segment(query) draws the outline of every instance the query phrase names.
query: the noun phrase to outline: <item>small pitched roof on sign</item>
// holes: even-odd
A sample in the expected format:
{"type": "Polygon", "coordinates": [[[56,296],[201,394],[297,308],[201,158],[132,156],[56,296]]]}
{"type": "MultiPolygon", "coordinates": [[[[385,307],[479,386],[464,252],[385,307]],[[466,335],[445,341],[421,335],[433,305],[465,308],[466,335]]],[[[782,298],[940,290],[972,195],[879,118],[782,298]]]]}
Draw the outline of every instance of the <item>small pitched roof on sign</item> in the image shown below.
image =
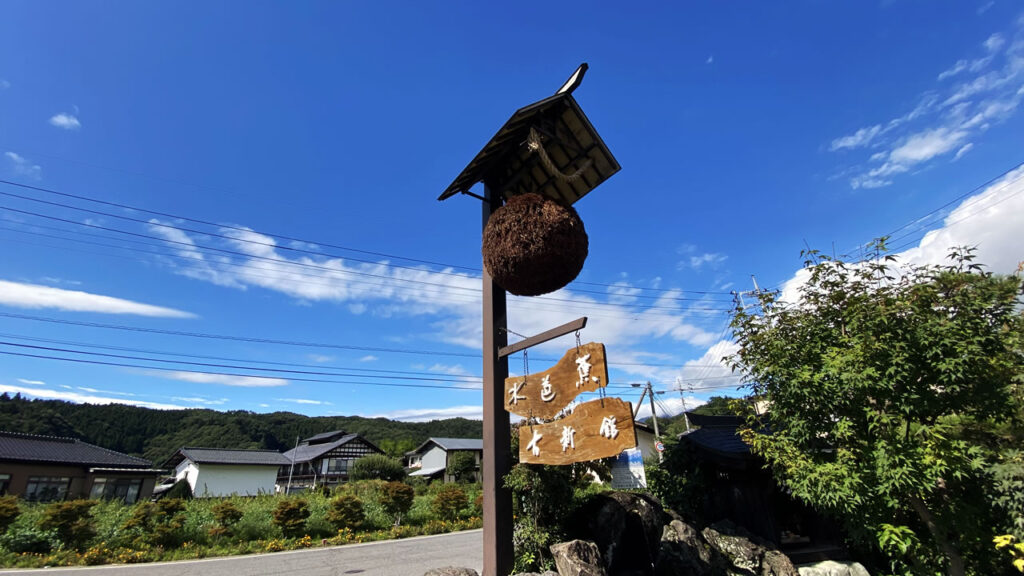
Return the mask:
{"type": "Polygon", "coordinates": [[[580,83],[588,65],[584,62],[556,94],[517,110],[511,117],[437,199],[444,200],[458,193],[467,193],[478,182],[484,181],[505,198],[525,193],[535,192],[570,206],[621,169],[620,166],[573,97],[572,92],[580,83]],[[539,136],[543,151],[558,170],[565,174],[580,173],[578,178],[568,179],[552,174],[538,152],[529,145],[532,131],[539,136]]]}

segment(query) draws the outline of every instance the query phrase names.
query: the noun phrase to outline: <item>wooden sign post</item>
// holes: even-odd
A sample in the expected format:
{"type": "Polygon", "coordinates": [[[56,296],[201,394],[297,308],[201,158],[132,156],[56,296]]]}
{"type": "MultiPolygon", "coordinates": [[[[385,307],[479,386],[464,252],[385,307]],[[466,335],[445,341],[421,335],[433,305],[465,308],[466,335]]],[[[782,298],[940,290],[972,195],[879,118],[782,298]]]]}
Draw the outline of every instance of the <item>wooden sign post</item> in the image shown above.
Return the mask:
{"type": "Polygon", "coordinates": [[[582,393],[596,391],[608,383],[608,372],[604,344],[589,343],[568,351],[554,367],[539,373],[507,378],[505,380],[505,410],[512,413],[528,418],[550,419],[557,415],[566,405],[582,393]]]}
{"type": "Polygon", "coordinates": [[[548,423],[520,426],[520,461],[524,463],[562,465],[616,456],[624,450],[632,448],[637,444],[633,422],[631,404],[618,398],[604,398],[590,401],[577,406],[572,413],[564,418],[548,423]]]}

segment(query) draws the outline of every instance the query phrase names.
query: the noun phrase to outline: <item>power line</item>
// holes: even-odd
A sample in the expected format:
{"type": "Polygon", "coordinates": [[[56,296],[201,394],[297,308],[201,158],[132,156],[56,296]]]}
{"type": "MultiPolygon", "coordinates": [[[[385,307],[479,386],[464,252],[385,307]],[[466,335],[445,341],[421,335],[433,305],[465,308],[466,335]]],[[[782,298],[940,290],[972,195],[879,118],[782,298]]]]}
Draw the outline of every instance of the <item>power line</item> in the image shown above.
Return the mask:
{"type": "MultiPolygon", "coordinates": [[[[476,294],[480,292],[479,288],[446,284],[337,268],[304,262],[299,262],[219,248],[179,240],[175,240],[103,226],[91,223],[75,221],[54,216],[2,206],[1,208],[17,213],[136,237],[146,238],[183,246],[191,250],[200,251],[205,250],[285,265],[322,271],[331,275],[352,275],[373,277],[390,281],[416,284],[443,288],[447,291],[454,289],[476,294]]],[[[166,257],[196,261],[217,270],[223,265],[239,267],[249,270],[265,270],[251,265],[228,262],[210,261],[181,254],[156,253],[136,248],[122,247],[58,237],[26,231],[17,231],[21,233],[36,235],[74,242],[94,244],[112,248],[154,254],[166,257]]],[[[661,306],[654,304],[634,304],[628,305],[632,308],[644,310],[666,310],[680,313],[693,312],[726,312],[729,308],[661,306]]],[[[584,301],[568,298],[541,296],[526,300],[532,303],[560,302],[592,306],[617,307],[624,306],[611,302],[584,301]]],[[[401,289],[397,286],[346,279],[349,282],[361,283],[373,286],[382,286],[401,289]]],[[[301,272],[292,272],[280,271],[281,274],[298,274],[301,272]]],[[[323,275],[307,275],[313,278],[323,278],[323,275]]],[[[58,228],[58,230],[71,233],[75,232],[58,228]]],[[[259,278],[262,275],[246,273],[259,278]]],[[[468,279],[469,277],[456,275],[456,277],[468,279]]],[[[136,242],[148,246],[152,244],[140,242],[136,242]]],[[[417,269],[418,273],[426,270],[417,269]]],[[[451,296],[446,291],[444,296],[451,296]]]]}
{"type": "MultiPolygon", "coordinates": [[[[256,233],[267,237],[294,242],[315,245],[364,254],[448,268],[461,269],[477,273],[482,271],[478,268],[439,262],[374,251],[353,248],[321,241],[304,239],[275,233],[257,232],[248,228],[226,224],[219,224],[206,220],[120,203],[103,200],[8,180],[0,179],[0,183],[19,188],[128,210],[240,232],[247,234],[256,233]]],[[[59,203],[1,191],[0,194],[29,201],[41,203],[134,222],[142,224],[168,228],[236,241],[247,242],[268,247],[319,256],[345,258],[342,256],[290,246],[286,246],[175,226],[164,223],[156,223],[146,220],[59,203]]],[[[650,291],[668,293],[674,292],[707,295],[729,295],[727,291],[696,291],[675,289],[646,288],[629,286],[629,290],[650,291]]],[[[356,259],[348,256],[349,260],[365,263],[421,271],[421,268],[410,267],[356,259]]],[[[615,288],[622,288],[622,284],[579,281],[575,284],[615,288]]],[[[601,294],[607,294],[607,291],[601,292],[576,289],[581,292],[601,294]]],[[[636,298],[662,298],[662,297],[637,294],[636,298]]],[[[704,300],[692,298],[673,298],[680,300],[704,300]]],[[[462,275],[439,271],[434,272],[440,274],[462,275]]]]}

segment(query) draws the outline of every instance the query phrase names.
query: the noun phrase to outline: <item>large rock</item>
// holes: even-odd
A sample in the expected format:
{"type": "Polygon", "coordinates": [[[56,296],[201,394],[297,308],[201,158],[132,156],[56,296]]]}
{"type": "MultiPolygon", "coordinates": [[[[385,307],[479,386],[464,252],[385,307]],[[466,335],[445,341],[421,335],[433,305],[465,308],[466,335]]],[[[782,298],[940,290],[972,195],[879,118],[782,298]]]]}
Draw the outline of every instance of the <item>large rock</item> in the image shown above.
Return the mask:
{"type": "Polygon", "coordinates": [[[621,492],[610,492],[593,498],[577,512],[571,523],[571,537],[592,541],[599,547],[609,574],[616,576],[630,574],[652,575],[659,552],[664,526],[671,519],[663,510],[659,501],[649,495],[621,492]]]}
{"type": "Polygon", "coordinates": [[[655,576],[713,576],[714,572],[712,565],[712,551],[702,539],[699,532],[691,526],[680,520],[676,519],[671,521],[664,529],[655,566],[655,576]]]}
{"type": "Polygon", "coordinates": [[[798,567],[799,576],[870,576],[869,572],[860,564],[856,562],[840,562],[829,560],[816,563],[802,565],[798,567]]]}
{"type": "Polygon", "coordinates": [[[717,523],[703,530],[702,535],[705,541],[735,569],[741,574],[755,576],[799,576],[799,573],[786,555],[772,548],[771,544],[759,538],[740,527],[726,521],[717,523]]]}
{"type": "Polygon", "coordinates": [[[560,576],[607,576],[598,545],[592,542],[581,540],[573,540],[568,542],[555,544],[550,547],[553,556],[560,576]]]}
{"type": "Polygon", "coordinates": [[[479,574],[473,569],[461,567],[448,566],[439,568],[432,569],[426,572],[423,576],[479,576],[479,574]]]}

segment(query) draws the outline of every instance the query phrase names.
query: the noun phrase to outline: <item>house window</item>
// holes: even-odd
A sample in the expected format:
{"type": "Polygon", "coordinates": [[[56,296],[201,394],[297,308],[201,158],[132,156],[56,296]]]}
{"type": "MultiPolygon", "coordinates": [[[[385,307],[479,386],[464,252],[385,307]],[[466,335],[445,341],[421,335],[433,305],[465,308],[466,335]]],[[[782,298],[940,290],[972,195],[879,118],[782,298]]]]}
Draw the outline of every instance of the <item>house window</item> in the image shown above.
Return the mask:
{"type": "Polygon", "coordinates": [[[28,478],[25,495],[25,500],[45,502],[65,499],[67,494],[70,481],[69,477],[32,476],[28,478]]]}
{"type": "Polygon", "coordinates": [[[330,458],[328,461],[327,474],[348,474],[350,465],[353,460],[346,458],[330,458]]]}
{"type": "Polygon", "coordinates": [[[0,496],[8,494],[10,482],[11,474],[0,474],[0,496]]]}
{"type": "Polygon", "coordinates": [[[94,481],[89,498],[109,500],[117,499],[129,504],[136,503],[142,484],[142,479],[136,478],[114,478],[98,477],[94,481]]]}

